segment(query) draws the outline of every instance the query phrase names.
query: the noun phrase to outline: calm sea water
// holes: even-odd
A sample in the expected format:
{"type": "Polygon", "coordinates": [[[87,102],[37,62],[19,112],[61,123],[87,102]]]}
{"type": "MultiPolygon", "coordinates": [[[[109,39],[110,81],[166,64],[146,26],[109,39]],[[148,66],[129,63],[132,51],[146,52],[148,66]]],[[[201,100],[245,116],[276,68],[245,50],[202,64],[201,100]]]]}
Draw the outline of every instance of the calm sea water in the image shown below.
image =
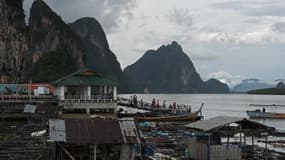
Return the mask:
{"type": "MultiPolygon", "coordinates": [[[[273,105],[271,104],[280,105],[285,105],[285,96],[273,95],[258,95],[236,94],[137,94],[138,100],[142,99],[146,102],[151,102],[153,98],[158,99],[161,105],[164,99],[168,105],[174,102],[178,104],[187,104],[192,106],[192,110],[196,110],[200,107],[202,103],[204,103],[203,114],[205,119],[218,116],[227,116],[244,117],[248,117],[246,114],[246,110],[250,110],[261,109],[261,107],[253,107],[248,104],[254,104],[273,105]]],[[[262,119],[258,120],[254,119],[254,120],[276,128],[285,131],[285,120],[278,120],[270,119],[264,120],[262,119]]],[[[273,107],[266,107],[266,111],[275,112],[285,113],[285,106],[275,106],[273,107]]],[[[131,94],[121,94],[120,97],[130,98],[131,94]]]]}

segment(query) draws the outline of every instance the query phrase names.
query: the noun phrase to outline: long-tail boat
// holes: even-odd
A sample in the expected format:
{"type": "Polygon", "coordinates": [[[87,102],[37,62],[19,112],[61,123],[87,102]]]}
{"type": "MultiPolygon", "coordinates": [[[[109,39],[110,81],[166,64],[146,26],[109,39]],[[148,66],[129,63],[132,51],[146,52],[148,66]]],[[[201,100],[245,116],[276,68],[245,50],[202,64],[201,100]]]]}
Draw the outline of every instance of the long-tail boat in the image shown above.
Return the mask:
{"type": "Polygon", "coordinates": [[[266,107],[271,107],[282,106],[282,107],[285,105],[280,105],[274,104],[270,105],[266,104],[250,104],[250,106],[257,107],[262,107],[262,110],[259,109],[255,110],[250,110],[246,111],[247,115],[251,118],[259,118],[276,119],[285,119],[285,113],[269,112],[266,111],[266,107]]]}
{"type": "Polygon", "coordinates": [[[285,113],[281,113],[269,112],[264,112],[260,110],[256,110],[252,111],[246,111],[248,116],[251,118],[266,118],[270,119],[268,118],[273,119],[285,119],[285,113]]]}
{"type": "Polygon", "coordinates": [[[184,114],[180,115],[171,115],[157,116],[153,117],[143,116],[136,116],[135,119],[137,121],[145,121],[162,122],[175,122],[180,121],[189,122],[196,121],[202,118],[202,109],[204,104],[202,104],[200,108],[197,111],[184,114]]]}

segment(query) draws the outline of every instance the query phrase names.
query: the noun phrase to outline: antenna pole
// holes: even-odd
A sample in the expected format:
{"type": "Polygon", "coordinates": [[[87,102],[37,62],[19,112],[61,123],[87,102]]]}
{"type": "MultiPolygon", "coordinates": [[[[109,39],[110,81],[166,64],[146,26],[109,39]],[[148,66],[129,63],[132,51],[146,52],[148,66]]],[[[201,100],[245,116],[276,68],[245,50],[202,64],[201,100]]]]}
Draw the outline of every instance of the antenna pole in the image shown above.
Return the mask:
{"type": "Polygon", "coordinates": [[[29,101],[31,104],[31,96],[32,84],[32,80],[30,80],[29,83],[29,101]]]}

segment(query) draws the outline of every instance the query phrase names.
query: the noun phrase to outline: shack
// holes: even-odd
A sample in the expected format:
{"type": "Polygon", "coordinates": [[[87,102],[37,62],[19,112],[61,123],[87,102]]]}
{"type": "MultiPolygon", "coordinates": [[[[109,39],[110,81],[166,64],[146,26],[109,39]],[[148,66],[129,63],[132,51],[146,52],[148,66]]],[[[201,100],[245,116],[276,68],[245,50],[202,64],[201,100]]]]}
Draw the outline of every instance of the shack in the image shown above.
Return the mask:
{"type": "Polygon", "coordinates": [[[92,119],[83,118],[79,119],[49,119],[49,133],[50,141],[56,142],[56,159],[111,159],[126,160],[133,159],[137,154],[133,148],[133,144],[137,144],[140,142],[136,139],[137,135],[137,131],[134,122],[128,121],[122,121],[106,119],[92,119]]]}
{"type": "Polygon", "coordinates": [[[84,69],[70,74],[53,82],[55,86],[55,94],[58,98],[59,104],[63,106],[66,113],[84,113],[88,114],[97,113],[95,114],[102,113],[114,113],[116,108],[117,92],[116,82],[107,77],[97,73],[93,70],[88,69],[84,69]]]}
{"type": "Polygon", "coordinates": [[[29,84],[23,84],[19,87],[21,87],[25,94],[29,94],[29,92],[34,93],[32,94],[36,96],[45,95],[52,95],[54,93],[54,89],[55,90],[53,85],[46,83],[31,83],[29,84]]]}
{"type": "MultiPolygon", "coordinates": [[[[189,138],[188,144],[189,152],[189,157],[193,159],[206,160],[231,160],[252,159],[256,159],[256,153],[254,142],[254,137],[263,137],[267,141],[267,136],[275,130],[273,127],[266,126],[266,125],[249,120],[245,118],[237,117],[216,117],[201,121],[200,121],[185,125],[189,130],[194,131],[196,136],[189,138]],[[230,138],[237,134],[239,137],[239,143],[230,143],[230,138]],[[249,148],[246,141],[246,137],[252,137],[252,144],[249,148]],[[222,142],[221,138],[225,138],[227,142],[222,142]]],[[[265,149],[262,156],[266,158],[268,157],[267,143],[265,143],[265,149]]]]}

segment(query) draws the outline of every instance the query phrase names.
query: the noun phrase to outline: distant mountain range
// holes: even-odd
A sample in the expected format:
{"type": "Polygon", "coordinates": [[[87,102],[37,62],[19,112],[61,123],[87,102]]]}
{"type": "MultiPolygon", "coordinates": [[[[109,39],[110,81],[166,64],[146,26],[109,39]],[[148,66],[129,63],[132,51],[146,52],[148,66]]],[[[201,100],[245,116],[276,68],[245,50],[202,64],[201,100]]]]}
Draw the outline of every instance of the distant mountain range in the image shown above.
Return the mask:
{"type": "Polygon", "coordinates": [[[137,61],[133,64],[126,67],[124,74],[129,88],[136,92],[166,93],[225,93],[229,92],[228,86],[215,79],[211,79],[205,82],[201,79],[189,57],[185,54],[180,45],[176,42],[173,42],[169,45],[163,45],[156,50],[149,50],[137,61]]]}
{"type": "Polygon", "coordinates": [[[284,90],[285,86],[284,82],[279,82],[276,86],[276,88],[283,88],[284,90]]]}
{"type": "Polygon", "coordinates": [[[259,79],[246,79],[244,80],[240,83],[235,86],[231,89],[234,92],[247,92],[251,90],[253,90],[267,88],[269,88],[275,86],[259,79]]]}
{"type": "Polygon", "coordinates": [[[283,82],[279,82],[276,86],[270,88],[266,88],[253,90],[248,91],[249,94],[258,94],[273,95],[285,95],[285,84],[283,82]]]}

